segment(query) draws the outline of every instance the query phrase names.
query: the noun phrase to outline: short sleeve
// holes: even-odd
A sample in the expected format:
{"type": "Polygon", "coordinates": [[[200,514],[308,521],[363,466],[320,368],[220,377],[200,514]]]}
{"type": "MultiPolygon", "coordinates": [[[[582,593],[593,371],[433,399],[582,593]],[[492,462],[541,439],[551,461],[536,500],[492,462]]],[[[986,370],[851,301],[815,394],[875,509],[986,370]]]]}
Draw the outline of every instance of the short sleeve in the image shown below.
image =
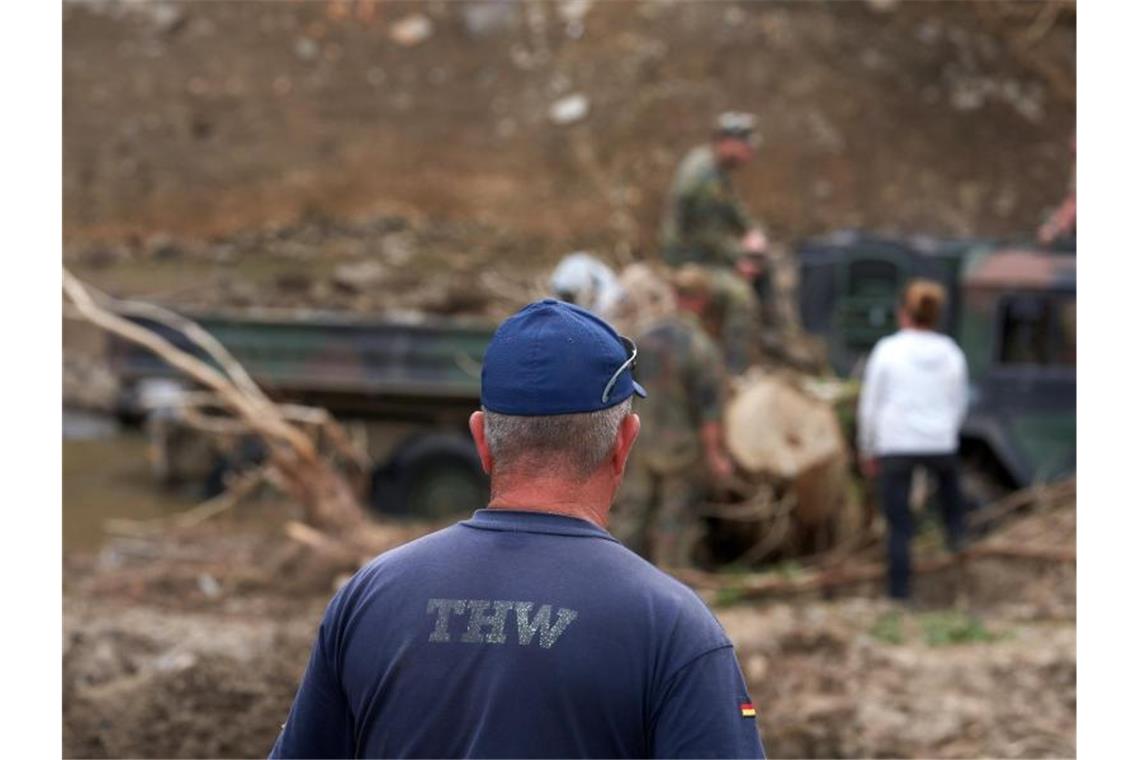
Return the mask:
{"type": "Polygon", "coordinates": [[[706,653],[682,667],[670,680],[651,724],[650,756],[661,758],[761,758],[765,757],[757,723],[757,711],[750,699],[732,647],[727,645],[706,653]]]}
{"type": "Polygon", "coordinates": [[[270,754],[269,758],[347,758],[356,756],[350,710],[334,666],[330,638],[336,606],[335,599],[325,614],[312,649],[309,662],[286,722],[270,754]]]}

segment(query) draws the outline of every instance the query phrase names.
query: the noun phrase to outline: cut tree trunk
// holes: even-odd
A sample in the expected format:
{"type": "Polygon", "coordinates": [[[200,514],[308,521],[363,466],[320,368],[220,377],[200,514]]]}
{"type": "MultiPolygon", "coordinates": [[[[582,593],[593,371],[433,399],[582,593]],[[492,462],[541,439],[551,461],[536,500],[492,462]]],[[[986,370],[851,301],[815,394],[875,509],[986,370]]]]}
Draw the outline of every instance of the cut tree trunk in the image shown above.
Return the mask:
{"type": "Polygon", "coordinates": [[[774,374],[753,374],[742,379],[727,407],[725,437],[728,450],[738,465],[749,474],[766,477],[790,484],[797,498],[796,517],[803,525],[821,525],[841,509],[847,497],[848,483],[846,444],[834,409],[825,401],[813,397],[788,380],[774,374]]]}

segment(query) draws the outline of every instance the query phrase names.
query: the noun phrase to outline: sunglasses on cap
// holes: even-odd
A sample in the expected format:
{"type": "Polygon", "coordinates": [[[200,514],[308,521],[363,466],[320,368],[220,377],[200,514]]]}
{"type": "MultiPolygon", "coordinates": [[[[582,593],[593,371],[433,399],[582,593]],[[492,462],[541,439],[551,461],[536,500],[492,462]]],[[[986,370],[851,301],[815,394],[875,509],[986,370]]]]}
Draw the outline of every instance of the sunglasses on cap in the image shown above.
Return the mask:
{"type": "Polygon", "coordinates": [[[624,347],[628,358],[624,363],[619,366],[604,388],[601,399],[603,404],[608,403],[609,397],[621,373],[627,369],[632,373],[636,366],[637,349],[634,341],[627,337],[618,335],[618,336],[624,347]]]}

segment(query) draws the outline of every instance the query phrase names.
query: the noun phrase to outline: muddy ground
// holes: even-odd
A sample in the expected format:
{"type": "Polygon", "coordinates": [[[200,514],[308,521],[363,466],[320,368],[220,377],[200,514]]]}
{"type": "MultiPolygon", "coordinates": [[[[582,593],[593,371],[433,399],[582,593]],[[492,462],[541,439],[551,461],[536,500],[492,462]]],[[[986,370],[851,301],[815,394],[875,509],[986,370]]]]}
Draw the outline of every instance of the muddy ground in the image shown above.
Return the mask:
{"type": "MultiPolygon", "coordinates": [[[[828,600],[816,594],[713,606],[734,642],[754,700],[768,751],[774,757],[1062,757],[1075,755],[1075,574],[1072,564],[1022,559],[989,559],[972,561],[965,569],[920,576],[915,607],[902,609],[882,599],[876,584],[838,589],[828,600]]],[[[289,544],[264,513],[250,520],[231,515],[183,534],[111,540],[99,554],[72,554],[65,573],[64,748],[68,757],[258,757],[268,751],[291,702],[322,610],[342,571],[289,544]]],[[[1070,505],[1017,519],[998,534],[1001,541],[1072,547],[1076,520],[1070,505]]],[[[405,540],[423,528],[392,526],[393,541],[405,540]]],[[[705,589],[710,600],[727,598],[723,590],[705,589]]],[[[263,505],[239,509],[278,509],[263,505]]]]}
{"type": "MultiPolygon", "coordinates": [[[[89,2],[64,4],[64,264],[104,290],[189,307],[316,307],[370,312],[413,311],[500,317],[539,291],[544,274],[565,252],[588,247],[614,263],[655,256],[662,196],[681,153],[705,137],[711,115],[730,108],[756,111],[765,142],[757,161],[739,176],[739,192],[780,245],[845,226],[917,234],[1026,238],[1063,193],[1071,166],[1067,143],[1075,122],[1075,11],[1042,3],[721,3],[464,2],[89,2]],[[584,115],[565,121],[567,103],[585,103],[584,115]]],[[[731,605],[731,587],[707,590],[738,648],[772,756],[1069,756],[1075,753],[1075,592],[1069,563],[991,559],[920,579],[918,608],[897,610],[881,599],[876,584],[731,605]]],[[[321,611],[340,572],[287,543],[279,528],[288,507],[248,506],[184,534],[98,540],[99,519],[70,520],[64,591],[64,752],[72,757],[256,757],[265,755],[289,706],[321,611]]],[[[65,328],[66,398],[82,407],[109,408],[115,389],[99,357],[98,334],[69,322],[65,328]]],[[[1071,543],[1072,510],[1023,522],[1027,542],[1053,532],[1071,543]]],[[[72,478],[70,491],[137,495],[117,480],[72,478]]],[[[127,517],[154,517],[153,505],[140,497],[127,517]]]]}

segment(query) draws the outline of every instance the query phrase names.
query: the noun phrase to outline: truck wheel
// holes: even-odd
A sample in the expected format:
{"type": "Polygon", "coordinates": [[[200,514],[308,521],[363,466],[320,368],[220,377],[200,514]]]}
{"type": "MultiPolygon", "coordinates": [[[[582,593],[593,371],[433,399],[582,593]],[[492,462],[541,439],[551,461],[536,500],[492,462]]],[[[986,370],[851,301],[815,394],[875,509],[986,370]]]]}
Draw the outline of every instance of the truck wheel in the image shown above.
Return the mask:
{"type": "Polygon", "coordinates": [[[960,487],[965,510],[968,515],[1004,498],[1015,490],[1015,485],[991,451],[980,444],[967,441],[960,450],[960,487]]]}
{"type": "Polygon", "coordinates": [[[371,506],[382,515],[433,519],[469,513],[486,505],[489,493],[488,483],[473,442],[457,435],[443,434],[428,434],[415,437],[399,447],[388,463],[374,472],[371,506]]]}

